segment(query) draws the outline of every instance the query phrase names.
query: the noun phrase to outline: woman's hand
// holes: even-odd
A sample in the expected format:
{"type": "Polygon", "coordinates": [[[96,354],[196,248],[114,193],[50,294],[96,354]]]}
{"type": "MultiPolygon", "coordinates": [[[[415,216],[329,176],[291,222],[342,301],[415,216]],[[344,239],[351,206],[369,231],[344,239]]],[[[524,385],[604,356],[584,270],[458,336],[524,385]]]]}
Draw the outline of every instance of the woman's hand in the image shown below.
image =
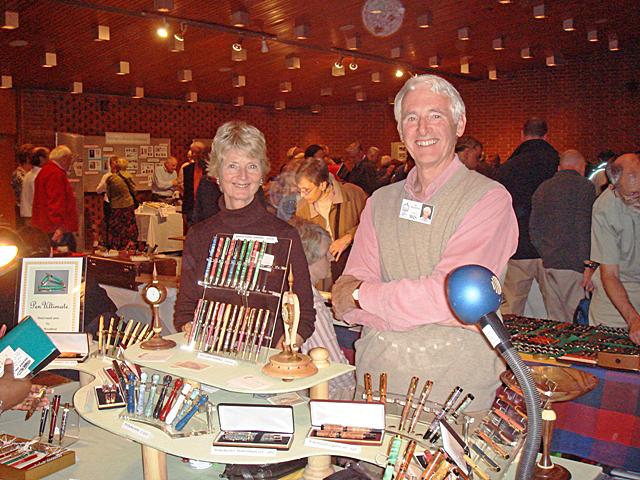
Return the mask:
{"type": "MultiPolygon", "coordinates": [[[[279,339],[275,347],[277,349],[282,350],[284,347],[284,341],[285,337],[283,334],[279,339]]],[[[298,351],[300,348],[304,342],[304,339],[298,334],[296,334],[296,342],[295,347],[296,345],[298,351]]]]}
{"type": "Polygon", "coordinates": [[[193,323],[191,322],[189,322],[182,326],[182,330],[185,334],[185,338],[188,339],[191,333],[193,323]]]}
{"type": "Polygon", "coordinates": [[[6,410],[14,407],[24,401],[30,393],[32,385],[29,379],[18,379],[14,378],[13,363],[12,359],[6,359],[4,366],[4,373],[2,377],[0,377],[0,398],[2,401],[2,410],[6,410]]]}
{"type": "Polygon", "coordinates": [[[338,261],[342,253],[348,248],[351,243],[353,239],[352,235],[348,233],[336,240],[332,242],[329,248],[329,251],[335,260],[338,261]]]}

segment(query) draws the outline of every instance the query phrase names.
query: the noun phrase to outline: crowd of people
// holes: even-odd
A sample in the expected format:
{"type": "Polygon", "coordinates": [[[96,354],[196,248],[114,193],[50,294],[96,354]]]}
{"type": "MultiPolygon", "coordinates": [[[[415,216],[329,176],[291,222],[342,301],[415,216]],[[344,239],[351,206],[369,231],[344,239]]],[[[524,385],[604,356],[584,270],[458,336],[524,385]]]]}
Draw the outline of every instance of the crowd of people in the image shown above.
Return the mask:
{"type": "MultiPolygon", "coordinates": [[[[592,291],[590,322],[627,328],[632,341],[640,345],[640,158],[636,152],[612,157],[606,162],[609,185],[600,191],[585,177],[587,163],[580,151],[568,150],[559,154],[548,141],[548,127],[544,118],[531,118],[524,123],[521,143],[503,164],[497,156],[488,161],[481,142],[464,132],[467,123],[465,105],[459,93],[448,81],[433,75],[419,75],[408,80],[395,98],[394,111],[399,134],[407,149],[407,160],[393,159],[375,146],[366,147],[358,140],[345,149],[344,160],[332,158],[327,145],[292,146],[278,176],[271,178],[265,136],[256,127],[237,121],[225,122],[217,131],[210,148],[194,141],[181,168],[172,156],[158,169],[152,179],[154,201],[172,201],[180,197],[187,231],[182,261],[181,284],[175,308],[174,326],[188,332],[203,289],[197,281],[203,272],[212,237],[220,232],[274,236],[292,240],[290,262],[295,277],[294,291],[300,297],[300,322],[296,344],[305,350],[321,344],[329,349],[332,361],[345,362],[332,327],[334,318],[365,327],[356,345],[356,378],[361,387],[364,374],[388,373],[388,392],[403,395],[412,375],[433,379],[435,401],[443,401],[456,384],[474,393],[476,410],[488,409],[504,365],[476,327],[460,323],[450,309],[445,294],[446,277],[454,268],[467,264],[482,264],[505,281],[502,312],[522,315],[533,280],[538,280],[549,319],[568,322],[585,290],[592,291]],[[332,289],[332,314],[318,292],[332,289]]],[[[21,150],[15,176],[16,199],[22,211],[22,201],[29,202],[29,170],[33,166],[35,179],[30,223],[47,233],[53,245],[67,244],[73,250],[73,232],[78,230],[75,201],[65,174],[74,155],[63,145],[52,150],[47,157],[44,149],[21,150]]],[[[108,211],[109,243],[113,248],[126,248],[127,241],[135,237],[135,183],[127,173],[126,159],[114,158],[98,189],[104,194],[105,213],[108,211]]],[[[354,394],[356,379],[343,379],[332,386],[336,397],[346,398],[354,394]]],[[[279,321],[275,339],[283,334],[279,321]]]]}

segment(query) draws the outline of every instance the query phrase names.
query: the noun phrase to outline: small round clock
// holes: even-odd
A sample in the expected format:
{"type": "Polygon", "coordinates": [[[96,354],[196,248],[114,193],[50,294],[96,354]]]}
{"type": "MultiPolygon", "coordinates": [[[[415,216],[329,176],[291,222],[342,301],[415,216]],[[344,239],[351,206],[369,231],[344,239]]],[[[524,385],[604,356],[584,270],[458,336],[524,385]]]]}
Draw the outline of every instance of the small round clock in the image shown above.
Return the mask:
{"type": "Polygon", "coordinates": [[[167,291],[165,287],[159,283],[153,282],[144,287],[142,292],[142,296],[145,302],[153,306],[157,306],[165,300],[167,295],[167,291]]]}

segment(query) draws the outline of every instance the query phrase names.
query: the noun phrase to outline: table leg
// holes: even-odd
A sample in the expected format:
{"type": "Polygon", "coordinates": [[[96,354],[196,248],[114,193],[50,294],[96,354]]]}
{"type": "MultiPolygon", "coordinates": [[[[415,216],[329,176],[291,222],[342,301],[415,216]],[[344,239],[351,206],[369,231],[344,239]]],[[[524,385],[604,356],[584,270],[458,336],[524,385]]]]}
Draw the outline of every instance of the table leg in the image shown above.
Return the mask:
{"type": "Polygon", "coordinates": [[[167,480],[168,476],[167,472],[166,455],[165,453],[151,447],[145,445],[141,445],[143,466],[143,476],[144,480],[167,480]]]}
{"type": "MultiPolygon", "coordinates": [[[[331,456],[324,455],[312,456],[308,458],[308,462],[305,468],[303,478],[306,480],[322,480],[333,473],[333,468],[331,464],[331,456]]],[[[320,347],[312,349],[309,353],[315,365],[319,369],[329,366],[329,355],[326,349],[320,347]]],[[[328,382],[326,381],[318,384],[310,389],[310,398],[319,400],[328,399],[329,391],[328,382]]]]}

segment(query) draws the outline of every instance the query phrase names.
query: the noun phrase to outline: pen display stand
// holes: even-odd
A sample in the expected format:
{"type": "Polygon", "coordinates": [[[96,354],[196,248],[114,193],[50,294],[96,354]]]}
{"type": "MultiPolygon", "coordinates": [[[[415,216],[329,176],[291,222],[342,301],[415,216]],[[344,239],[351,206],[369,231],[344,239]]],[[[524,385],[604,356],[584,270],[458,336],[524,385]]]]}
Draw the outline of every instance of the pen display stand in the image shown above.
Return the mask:
{"type": "Polygon", "coordinates": [[[235,360],[257,363],[265,361],[263,346],[271,347],[277,339],[273,338],[276,324],[279,320],[280,306],[291,249],[291,240],[272,237],[236,234],[232,235],[224,234],[213,237],[202,279],[197,282],[204,289],[195,309],[191,332],[187,344],[187,348],[213,355],[230,357],[235,360]]]}
{"type": "Polygon", "coordinates": [[[80,432],[80,417],[74,406],[70,404],[60,405],[59,412],[55,421],[55,425],[51,428],[52,416],[50,412],[47,416],[42,435],[37,437],[42,444],[46,444],[52,446],[67,448],[74,444],[79,440],[80,432]]]}
{"type": "Polygon", "coordinates": [[[1,434],[0,439],[0,478],[7,480],[35,480],[49,475],[62,469],[75,464],[75,452],[59,446],[50,445],[32,440],[28,440],[9,435],[1,434]]]}

